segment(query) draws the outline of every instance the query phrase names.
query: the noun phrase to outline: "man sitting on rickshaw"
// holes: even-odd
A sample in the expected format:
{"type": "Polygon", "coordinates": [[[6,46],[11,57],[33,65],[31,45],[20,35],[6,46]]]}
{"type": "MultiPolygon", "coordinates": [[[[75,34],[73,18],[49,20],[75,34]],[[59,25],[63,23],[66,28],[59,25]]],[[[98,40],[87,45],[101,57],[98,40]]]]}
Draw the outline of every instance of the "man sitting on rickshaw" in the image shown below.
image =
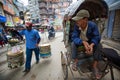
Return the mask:
{"type": "Polygon", "coordinates": [[[95,76],[98,80],[101,76],[99,73],[99,71],[97,67],[99,59],[98,56],[99,58],[99,54],[94,52],[96,51],[96,50],[101,38],[99,33],[97,25],[93,22],[92,21],[88,21],[88,19],[90,16],[89,12],[86,10],[80,10],[75,17],[72,18],[72,20],[73,20],[77,23],[74,25],[74,29],[72,35],[72,46],[71,44],[72,48],[72,57],[74,64],[73,62],[72,68],[75,72],[77,69],[77,65],[78,61],[77,56],[77,48],[80,46],[84,46],[86,56],[87,55],[93,55],[94,60],[93,65],[93,70],[95,74],[95,76]]]}

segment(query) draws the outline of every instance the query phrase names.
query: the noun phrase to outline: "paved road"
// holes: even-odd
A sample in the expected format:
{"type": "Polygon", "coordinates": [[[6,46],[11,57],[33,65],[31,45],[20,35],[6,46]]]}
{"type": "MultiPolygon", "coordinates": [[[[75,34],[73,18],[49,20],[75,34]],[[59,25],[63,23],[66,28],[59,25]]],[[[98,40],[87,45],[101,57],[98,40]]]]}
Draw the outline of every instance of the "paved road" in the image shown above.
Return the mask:
{"type": "MultiPolygon", "coordinates": [[[[60,52],[61,50],[65,50],[63,42],[61,42],[62,40],[62,33],[58,32],[57,31],[56,35],[55,39],[54,39],[50,41],[48,41],[51,45],[51,49],[52,55],[50,58],[44,59],[42,59],[41,57],[40,62],[39,64],[35,64],[35,57],[33,53],[32,62],[32,66],[31,70],[28,74],[24,74],[22,71],[24,70],[24,65],[16,69],[12,69],[12,70],[7,67],[6,54],[7,53],[2,54],[0,57],[0,80],[63,80],[61,66],[60,52]]],[[[45,41],[46,42],[45,40],[41,42],[42,45],[45,41]]],[[[43,35],[40,36],[43,38],[43,35]]]]}
{"type": "MultiPolygon", "coordinates": [[[[40,34],[42,39],[42,42],[39,44],[42,44],[48,42],[50,43],[51,47],[52,56],[50,58],[44,59],[41,58],[39,64],[35,64],[35,57],[33,53],[32,62],[32,66],[31,71],[27,74],[26,74],[22,72],[24,69],[24,65],[16,69],[10,69],[7,67],[6,54],[6,53],[0,55],[0,80],[63,80],[63,77],[61,65],[61,58],[60,51],[66,51],[65,47],[64,46],[63,42],[61,42],[63,37],[62,38],[62,34],[61,32],[57,32],[56,35],[55,39],[54,39],[50,41],[43,38],[47,38],[47,33],[46,35],[40,34]]],[[[78,74],[78,72],[74,72],[76,79],[74,80],[91,80],[88,77],[81,75],[78,74]]],[[[110,77],[109,73],[104,79],[101,80],[111,80],[110,77]]],[[[72,78],[72,74],[70,73],[70,69],[69,72],[68,80],[73,80],[72,78]]],[[[117,73],[116,71],[115,76],[119,76],[114,80],[120,80],[119,73],[117,73]]],[[[25,46],[22,47],[25,49],[25,46]]]]}

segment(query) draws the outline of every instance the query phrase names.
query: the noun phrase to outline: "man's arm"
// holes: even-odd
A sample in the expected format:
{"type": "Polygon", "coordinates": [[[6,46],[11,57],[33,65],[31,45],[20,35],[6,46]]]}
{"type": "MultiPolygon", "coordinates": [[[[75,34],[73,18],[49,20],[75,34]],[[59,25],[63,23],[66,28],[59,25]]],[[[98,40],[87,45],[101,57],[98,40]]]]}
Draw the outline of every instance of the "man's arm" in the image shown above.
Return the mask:
{"type": "Polygon", "coordinates": [[[19,32],[20,35],[25,35],[25,29],[20,31],[19,32]]]}
{"type": "Polygon", "coordinates": [[[81,45],[82,43],[82,39],[81,41],[80,37],[79,33],[80,35],[80,31],[77,25],[74,26],[74,31],[72,33],[72,37],[71,37],[73,42],[77,45],[81,45]]]}
{"type": "Polygon", "coordinates": [[[98,27],[95,23],[92,31],[94,32],[92,32],[93,34],[92,40],[91,41],[91,45],[93,42],[96,47],[99,43],[101,39],[99,32],[98,27]]]}
{"type": "Polygon", "coordinates": [[[36,46],[38,47],[39,44],[41,40],[40,36],[37,30],[36,32],[37,42],[36,46]]]}

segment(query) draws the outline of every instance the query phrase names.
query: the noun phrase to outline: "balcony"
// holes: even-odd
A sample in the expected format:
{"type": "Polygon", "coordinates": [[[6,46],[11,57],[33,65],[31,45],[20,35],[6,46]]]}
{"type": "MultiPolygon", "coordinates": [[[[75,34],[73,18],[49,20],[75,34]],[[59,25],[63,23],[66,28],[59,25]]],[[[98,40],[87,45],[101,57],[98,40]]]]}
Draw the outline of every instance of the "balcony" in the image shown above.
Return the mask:
{"type": "Polygon", "coordinates": [[[52,2],[60,2],[60,0],[52,0],[52,2]]]}
{"type": "Polygon", "coordinates": [[[43,14],[47,14],[49,13],[45,10],[40,10],[40,15],[43,14]]]}
{"type": "Polygon", "coordinates": [[[48,7],[46,6],[47,4],[43,2],[41,3],[39,3],[39,8],[45,7],[46,8],[48,7]]]}
{"type": "Polygon", "coordinates": [[[49,5],[48,8],[52,8],[52,5],[49,5]]]}
{"type": "Polygon", "coordinates": [[[41,2],[46,2],[46,0],[38,0],[39,4],[41,2]]]}
{"type": "Polygon", "coordinates": [[[49,7],[48,12],[49,15],[53,15],[55,11],[53,10],[55,9],[50,8],[49,7]]]}
{"type": "Polygon", "coordinates": [[[42,16],[41,14],[41,19],[46,19],[47,17],[47,15],[43,14],[42,16]]]}
{"type": "Polygon", "coordinates": [[[54,18],[54,15],[48,15],[48,18],[54,18]]]}
{"type": "Polygon", "coordinates": [[[54,12],[50,12],[47,14],[52,15],[54,14],[54,12]]]}

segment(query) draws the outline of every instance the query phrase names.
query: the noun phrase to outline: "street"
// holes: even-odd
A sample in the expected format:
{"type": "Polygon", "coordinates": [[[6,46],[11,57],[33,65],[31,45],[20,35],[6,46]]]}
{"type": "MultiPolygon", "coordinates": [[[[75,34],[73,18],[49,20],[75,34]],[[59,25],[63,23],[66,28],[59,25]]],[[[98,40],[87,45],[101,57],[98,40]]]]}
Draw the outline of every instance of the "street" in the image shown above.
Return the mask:
{"type": "MultiPolygon", "coordinates": [[[[47,40],[47,32],[44,36],[44,34],[40,34],[40,35],[42,39],[40,44],[48,43],[52,46],[51,47],[52,56],[48,58],[40,58],[40,60],[39,64],[36,64],[35,56],[33,53],[32,60],[32,67],[30,72],[26,74],[26,73],[23,72],[24,68],[24,65],[18,68],[14,69],[9,69],[8,67],[6,53],[8,52],[6,51],[5,52],[0,54],[0,80],[64,80],[63,78],[63,74],[61,66],[61,56],[60,52],[63,51],[63,52],[66,51],[65,46],[64,48],[64,44],[65,43],[61,42],[63,37],[61,36],[63,36],[62,32],[56,32],[56,36],[55,38],[51,40],[47,40]]],[[[75,79],[76,80],[90,80],[88,76],[85,76],[88,74],[80,75],[79,76],[78,72],[75,72],[73,71],[75,79]]],[[[116,69],[115,71],[114,69],[115,79],[115,80],[119,80],[120,79],[119,74],[116,69]]],[[[73,78],[69,68],[68,69],[68,80],[73,80],[73,78]]],[[[110,73],[109,73],[101,80],[111,80],[110,73]]],[[[22,45],[24,50],[25,50],[25,46],[24,44],[22,45]]],[[[3,48],[6,50],[8,49],[5,49],[6,48],[8,47],[3,48]]],[[[0,51],[4,50],[2,48],[0,51]]]]}
{"type": "MultiPolygon", "coordinates": [[[[6,66],[8,65],[6,59],[7,61],[6,57],[6,53],[3,54],[2,52],[2,55],[0,57],[0,80],[63,80],[61,66],[61,60],[60,51],[64,51],[65,50],[63,42],[61,42],[62,40],[62,34],[61,32],[57,32],[56,35],[55,39],[54,39],[50,41],[47,41],[50,43],[51,47],[52,56],[48,58],[44,59],[41,58],[39,64],[36,64],[35,57],[33,53],[32,60],[32,66],[31,71],[27,74],[26,74],[23,72],[22,72],[24,69],[24,65],[18,68],[14,69],[10,69],[6,66]]],[[[43,42],[42,40],[40,44],[43,44],[44,40],[43,42]]],[[[41,37],[44,37],[41,35],[40,33],[41,37]]],[[[25,49],[24,47],[23,49],[25,49]]]]}
{"type": "Polygon", "coordinates": [[[98,80],[120,80],[120,41],[120,0],[0,0],[0,80],[96,80],[95,77],[102,78],[98,80]],[[31,64],[30,68],[25,66],[26,54],[28,55],[27,57],[28,67],[31,56],[32,55],[28,56],[31,50],[35,50],[37,55],[38,50],[36,42],[39,43],[40,55],[40,61],[35,55],[33,51],[32,57],[31,64]],[[74,66],[72,65],[74,62],[72,58],[76,58],[77,57],[81,59],[75,59],[75,62],[77,62],[77,70],[75,65],[76,72],[73,70],[74,66]],[[38,32],[37,35],[35,30],[29,32],[31,33],[27,32],[33,28],[38,30],[40,35],[40,38],[39,38],[38,32]],[[94,64],[89,64],[98,59],[98,66],[96,62],[94,64]],[[99,40],[102,47],[98,49],[99,40]],[[96,55],[95,52],[103,55],[102,56],[96,55]],[[49,57],[45,58],[44,55],[49,55],[49,57]],[[95,69],[96,64],[99,70],[95,69]],[[76,46],[70,44],[74,42],[76,46]],[[90,53],[90,61],[88,57],[90,53]],[[98,75],[99,71],[102,75],[98,75]],[[57,33],[55,35],[54,29],[57,33]],[[50,36],[55,37],[51,39],[50,36]],[[82,44],[84,46],[77,46],[82,44]],[[81,53],[76,55],[79,51],[81,53]],[[27,43],[25,42],[25,36],[27,43]],[[45,46],[49,43],[50,45],[45,46]],[[80,58],[83,54],[82,59],[80,58]],[[88,55],[86,56],[83,58],[84,55],[88,55]],[[29,73],[22,72],[26,71],[29,73]],[[63,42],[63,37],[65,38],[63,42]],[[27,47],[29,49],[26,51],[27,47]],[[39,42],[41,37],[40,43],[39,42]],[[35,37],[34,35],[35,32],[35,37]],[[49,37],[48,35],[49,32],[49,37]],[[64,31],[64,35],[63,34],[64,31]]]}

